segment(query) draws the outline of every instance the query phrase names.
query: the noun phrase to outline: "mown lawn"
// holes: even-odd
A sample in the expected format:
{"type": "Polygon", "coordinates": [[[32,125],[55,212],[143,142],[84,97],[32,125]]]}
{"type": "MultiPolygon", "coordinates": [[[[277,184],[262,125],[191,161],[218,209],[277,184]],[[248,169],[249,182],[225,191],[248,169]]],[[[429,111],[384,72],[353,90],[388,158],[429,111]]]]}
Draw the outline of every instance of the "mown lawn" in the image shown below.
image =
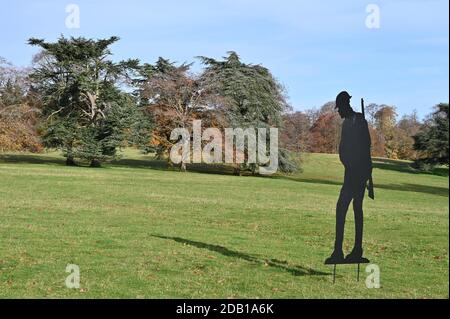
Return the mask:
{"type": "MultiPolygon", "coordinates": [[[[37,155],[18,154],[0,155],[0,297],[127,298],[205,297],[234,298],[244,297],[307,298],[449,298],[448,266],[449,236],[448,169],[437,169],[434,174],[417,173],[408,168],[407,163],[383,160],[375,160],[374,179],[376,190],[376,201],[365,200],[365,255],[381,268],[381,289],[367,289],[364,282],[366,274],[362,266],[361,282],[356,282],[356,268],[352,266],[338,266],[336,284],[332,285],[332,268],[322,263],[332,250],[334,235],[334,210],[343,172],[336,155],[306,155],[303,173],[292,176],[263,177],[235,176],[168,170],[136,152],[128,151],[125,159],[98,169],[85,167],[67,167],[56,153],[37,155]],[[81,289],[70,289],[65,286],[66,264],[78,264],[81,272],[81,289]]],[[[350,250],[353,238],[353,218],[350,212],[346,234],[346,250],[350,250]]]]}

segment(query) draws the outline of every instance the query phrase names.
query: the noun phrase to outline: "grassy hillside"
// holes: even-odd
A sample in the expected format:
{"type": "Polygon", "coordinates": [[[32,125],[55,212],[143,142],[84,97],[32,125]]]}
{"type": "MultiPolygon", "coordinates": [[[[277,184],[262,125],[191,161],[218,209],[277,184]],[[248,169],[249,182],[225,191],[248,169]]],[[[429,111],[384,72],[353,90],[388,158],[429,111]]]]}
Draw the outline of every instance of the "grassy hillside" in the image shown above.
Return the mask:
{"type": "MultiPolygon", "coordinates": [[[[306,155],[303,173],[292,176],[260,177],[241,177],[193,172],[166,171],[162,165],[134,152],[127,152],[125,159],[98,169],[83,167],[64,167],[62,158],[53,153],[39,156],[22,154],[0,155],[0,297],[220,297],[229,298],[248,297],[301,298],[348,297],[374,298],[383,297],[420,298],[449,297],[448,271],[449,209],[448,169],[437,169],[433,175],[413,172],[406,163],[380,159],[375,161],[374,177],[376,200],[365,199],[365,255],[380,267],[382,288],[369,290],[364,285],[365,274],[362,266],[362,280],[357,283],[355,266],[339,266],[335,285],[332,284],[332,269],[322,263],[332,250],[334,235],[334,210],[343,172],[336,155],[306,155]],[[78,264],[81,271],[81,289],[69,289],[64,286],[66,264],[78,264]]],[[[345,250],[350,251],[353,237],[353,216],[349,212],[345,250]]]]}

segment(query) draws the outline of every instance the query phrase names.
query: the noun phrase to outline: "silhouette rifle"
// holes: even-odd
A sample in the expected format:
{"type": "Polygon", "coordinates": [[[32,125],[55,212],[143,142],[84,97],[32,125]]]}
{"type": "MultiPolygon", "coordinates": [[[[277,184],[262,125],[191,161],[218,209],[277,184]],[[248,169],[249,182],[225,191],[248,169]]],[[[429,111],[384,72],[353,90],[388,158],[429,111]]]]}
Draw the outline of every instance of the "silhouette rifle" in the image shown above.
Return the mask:
{"type": "MultiPolygon", "coordinates": [[[[368,190],[368,194],[369,198],[373,199],[375,198],[374,194],[374,190],[373,183],[372,173],[371,173],[369,178],[367,188],[368,190]]],[[[364,119],[365,119],[365,115],[364,100],[365,99],[361,98],[361,112],[364,119]]]]}

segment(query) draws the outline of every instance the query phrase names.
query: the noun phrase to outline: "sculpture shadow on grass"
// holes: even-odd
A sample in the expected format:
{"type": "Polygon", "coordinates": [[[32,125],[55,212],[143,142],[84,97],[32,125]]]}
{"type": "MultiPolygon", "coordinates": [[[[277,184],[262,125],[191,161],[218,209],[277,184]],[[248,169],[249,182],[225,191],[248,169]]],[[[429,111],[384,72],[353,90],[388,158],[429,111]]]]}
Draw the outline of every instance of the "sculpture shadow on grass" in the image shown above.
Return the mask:
{"type": "Polygon", "coordinates": [[[162,239],[169,240],[188,245],[201,249],[205,249],[225,256],[244,260],[251,263],[257,264],[261,264],[269,266],[280,270],[285,271],[295,276],[323,276],[332,275],[328,273],[315,270],[311,268],[304,267],[296,265],[290,266],[286,261],[282,261],[275,259],[267,259],[259,258],[253,255],[228,249],[228,248],[222,246],[200,242],[182,238],[178,237],[171,237],[151,234],[153,235],[150,236],[162,239]]]}

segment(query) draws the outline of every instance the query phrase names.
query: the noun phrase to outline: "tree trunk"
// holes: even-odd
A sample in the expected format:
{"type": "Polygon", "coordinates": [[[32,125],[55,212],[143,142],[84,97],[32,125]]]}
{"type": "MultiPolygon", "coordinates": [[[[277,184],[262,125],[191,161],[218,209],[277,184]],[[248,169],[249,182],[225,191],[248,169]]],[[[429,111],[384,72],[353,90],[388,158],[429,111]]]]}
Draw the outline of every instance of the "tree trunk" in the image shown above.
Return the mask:
{"type": "Polygon", "coordinates": [[[101,167],[101,162],[99,160],[95,159],[93,159],[90,164],[90,167],[97,167],[95,168],[101,167]]]}
{"type": "Polygon", "coordinates": [[[186,163],[185,162],[181,162],[180,165],[180,171],[186,172],[186,163]]]}
{"type": "Polygon", "coordinates": [[[76,164],[73,157],[72,156],[68,156],[66,159],[66,166],[76,166],[76,164]]]}

